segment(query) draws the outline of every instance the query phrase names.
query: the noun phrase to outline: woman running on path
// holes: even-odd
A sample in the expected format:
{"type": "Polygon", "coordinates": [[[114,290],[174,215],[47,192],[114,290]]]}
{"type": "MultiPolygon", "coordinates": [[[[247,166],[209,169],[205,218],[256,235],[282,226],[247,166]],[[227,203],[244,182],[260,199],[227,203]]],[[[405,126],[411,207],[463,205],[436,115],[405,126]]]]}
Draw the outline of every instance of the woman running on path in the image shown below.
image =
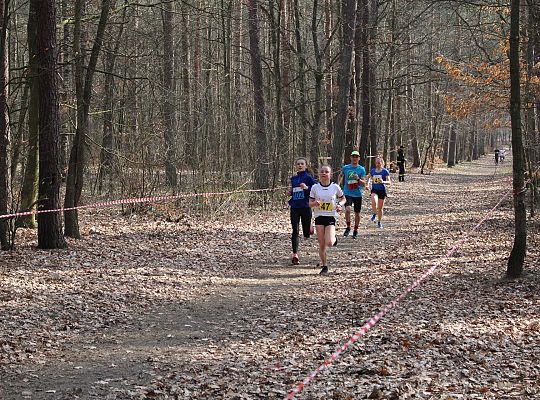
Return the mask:
{"type": "Polygon", "coordinates": [[[335,228],[337,213],[340,212],[346,200],[342,190],[340,186],[330,181],[332,171],[330,166],[324,164],[319,171],[319,183],[313,186],[310,193],[309,206],[314,208],[315,224],[319,246],[320,265],[323,266],[319,274],[324,274],[328,273],[327,258],[327,251],[328,247],[337,245],[337,241],[335,228]]]}
{"type": "Polygon", "coordinates": [[[382,228],[383,226],[381,221],[382,219],[385,200],[387,196],[385,185],[390,184],[390,174],[388,170],[384,168],[384,162],[382,157],[378,156],[375,161],[375,167],[371,169],[370,173],[368,175],[367,179],[372,181],[371,197],[372,209],[373,213],[371,219],[374,223],[376,220],[378,228],[382,228]]]}
{"type": "Polygon", "coordinates": [[[309,194],[313,185],[317,183],[315,179],[310,175],[307,166],[307,160],[304,158],[298,158],[295,163],[296,173],[291,179],[290,185],[288,189],[288,195],[292,197],[289,201],[290,209],[290,217],[292,228],[292,234],[291,238],[292,244],[292,253],[291,262],[294,266],[299,264],[299,257],[298,253],[299,243],[299,226],[301,220],[303,236],[308,239],[313,232],[311,226],[312,212],[309,203],[309,194]]]}

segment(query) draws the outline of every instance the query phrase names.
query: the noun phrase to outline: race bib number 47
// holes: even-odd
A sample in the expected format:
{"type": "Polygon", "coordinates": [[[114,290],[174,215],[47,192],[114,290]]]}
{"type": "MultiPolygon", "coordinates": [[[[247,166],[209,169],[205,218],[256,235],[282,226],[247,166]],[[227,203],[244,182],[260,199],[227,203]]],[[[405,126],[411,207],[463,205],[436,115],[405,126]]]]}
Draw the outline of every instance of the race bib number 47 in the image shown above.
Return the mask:
{"type": "Polygon", "coordinates": [[[331,202],[321,202],[319,206],[319,209],[322,211],[332,211],[333,209],[333,203],[331,202]]]}

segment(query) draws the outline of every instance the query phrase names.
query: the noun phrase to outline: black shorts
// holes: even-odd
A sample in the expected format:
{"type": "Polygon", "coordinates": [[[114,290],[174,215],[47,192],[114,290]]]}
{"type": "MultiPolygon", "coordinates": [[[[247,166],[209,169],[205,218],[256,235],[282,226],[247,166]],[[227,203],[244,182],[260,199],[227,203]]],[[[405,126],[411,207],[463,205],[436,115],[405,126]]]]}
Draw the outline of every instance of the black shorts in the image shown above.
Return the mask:
{"type": "Polygon", "coordinates": [[[336,223],[336,221],[335,217],[325,216],[319,216],[315,218],[315,225],[321,225],[326,226],[335,225],[336,223]]]}
{"type": "Polygon", "coordinates": [[[355,213],[359,213],[361,211],[362,205],[362,197],[358,197],[348,196],[346,194],[346,201],[345,206],[348,207],[352,205],[354,205],[354,211],[355,213]]]}
{"type": "Polygon", "coordinates": [[[372,188],[371,193],[375,193],[378,197],[379,199],[384,200],[387,196],[386,190],[377,190],[373,189],[372,188]]]}

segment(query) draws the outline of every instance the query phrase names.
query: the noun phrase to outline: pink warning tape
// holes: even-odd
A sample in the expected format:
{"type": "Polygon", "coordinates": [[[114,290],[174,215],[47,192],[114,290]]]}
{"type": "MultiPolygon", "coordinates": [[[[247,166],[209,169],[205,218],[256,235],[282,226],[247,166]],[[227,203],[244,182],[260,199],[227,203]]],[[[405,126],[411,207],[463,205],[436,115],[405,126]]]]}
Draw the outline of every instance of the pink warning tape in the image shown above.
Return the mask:
{"type": "Polygon", "coordinates": [[[513,191],[512,189],[505,193],[494,207],[486,213],[482,219],[472,228],[467,232],[463,236],[460,240],[456,241],[453,247],[431,267],[426,270],[423,274],[412,283],[399,295],[390,302],[382,307],[381,311],[374,315],[359,329],[354,333],[346,343],[342,345],[327,358],[318,368],[314,370],[301,382],[296,385],[284,398],[284,400],[289,400],[294,398],[296,394],[300,393],[306,385],[307,385],[323,370],[330,367],[332,363],[338,359],[343,353],[363,336],[372,328],[392,309],[408,294],[421,284],[429,276],[465,242],[466,242],[471,234],[479,228],[513,191]]]}
{"type": "Polygon", "coordinates": [[[132,198],[114,200],[101,202],[85,205],[55,209],[39,210],[19,212],[8,214],[0,215],[0,220],[9,218],[46,213],[55,213],[83,209],[108,207],[116,205],[143,203],[153,203],[163,201],[167,201],[176,200],[181,198],[198,197],[198,196],[205,197],[234,194],[239,193],[244,193],[263,192],[274,191],[287,188],[285,187],[275,187],[277,188],[236,190],[223,192],[185,193],[174,195],[154,196],[150,197],[132,198]]]}

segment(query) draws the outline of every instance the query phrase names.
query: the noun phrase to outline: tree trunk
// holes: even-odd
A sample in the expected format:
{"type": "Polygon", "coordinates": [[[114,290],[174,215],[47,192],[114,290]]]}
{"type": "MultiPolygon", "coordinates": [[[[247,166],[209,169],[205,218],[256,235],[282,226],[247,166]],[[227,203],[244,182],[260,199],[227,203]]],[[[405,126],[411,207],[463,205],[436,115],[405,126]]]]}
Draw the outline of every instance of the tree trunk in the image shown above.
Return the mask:
{"type": "MultiPolygon", "coordinates": [[[[70,46],[70,30],[71,24],[64,22],[63,26],[61,52],[61,74],[62,78],[60,96],[60,103],[67,104],[69,98],[68,91],[71,87],[72,82],[72,78],[70,46]]],[[[72,129],[73,111],[71,107],[64,107],[65,112],[60,109],[60,116],[62,125],[60,140],[60,166],[64,178],[67,174],[68,165],[69,159],[69,133],[72,129]]],[[[68,20],[72,16],[68,8],[69,0],[62,0],[60,9],[62,21],[68,20]]]]}
{"type": "MultiPolygon", "coordinates": [[[[268,6],[270,21],[270,34],[273,63],[273,80],[275,91],[275,104],[274,108],[275,114],[275,146],[272,146],[275,152],[274,162],[273,181],[279,180],[284,184],[288,176],[288,169],[285,162],[285,156],[287,147],[284,123],[283,100],[283,89],[281,61],[282,57],[281,52],[281,42],[280,37],[282,29],[282,8],[274,9],[275,0],[268,0],[268,6]]],[[[284,2],[280,1],[278,3],[281,7],[284,2]]]]}
{"type": "Polygon", "coordinates": [[[252,72],[255,115],[255,128],[256,150],[258,157],[259,155],[258,163],[255,170],[255,188],[266,188],[268,183],[269,171],[266,124],[266,114],[264,96],[264,91],[261,55],[259,45],[259,31],[257,14],[258,4],[257,0],[247,0],[248,11],[251,65],[252,72]]]}
{"type": "Polygon", "coordinates": [[[106,72],[104,84],[103,113],[103,128],[102,143],[100,155],[97,187],[100,195],[103,191],[103,180],[108,177],[108,192],[112,194],[113,188],[113,180],[112,176],[113,168],[113,156],[115,149],[115,130],[113,121],[115,113],[115,106],[117,102],[115,95],[115,87],[114,74],[116,59],[122,39],[127,8],[124,8],[122,21],[118,29],[118,33],[113,48],[108,50],[105,65],[106,72]]]}
{"type": "Polygon", "coordinates": [[[450,130],[449,134],[448,153],[448,157],[447,166],[449,167],[453,167],[456,163],[456,151],[457,139],[456,130],[454,124],[451,124],[449,130],[450,130]]]}
{"type": "MultiPolygon", "coordinates": [[[[92,92],[93,78],[102,44],[112,0],[102,0],[101,13],[95,40],[93,45],[89,62],[84,75],[83,70],[83,59],[81,49],[81,24],[83,0],[77,0],[75,4],[74,48],[75,60],[75,74],[77,98],[77,127],[70,155],[64,204],[64,208],[77,207],[79,204],[83,186],[85,159],[85,139],[88,133],[88,122],[89,110],[92,92]]],[[[65,229],[65,235],[69,237],[80,238],[77,210],[64,211],[65,229]]]]}
{"type": "MultiPolygon", "coordinates": [[[[233,82],[232,75],[232,19],[233,1],[229,0],[227,5],[224,0],[220,0],[222,10],[221,19],[221,28],[223,40],[222,45],[223,68],[224,80],[224,103],[226,124],[225,129],[225,152],[222,157],[224,161],[221,165],[222,173],[224,175],[226,184],[230,184],[232,180],[231,165],[232,167],[232,149],[234,137],[233,116],[233,109],[232,86],[233,82]]],[[[182,50],[184,58],[186,52],[182,50]]],[[[184,129],[184,123],[182,125],[184,129]]]]}
{"type": "Polygon", "coordinates": [[[369,34],[370,9],[368,0],[360,0],[359,5],[361,14],[360,26],[361,32],[360,39],[361,43],[360,47],[362,52],[361,93],[362,115],[362,119],[360,141],[359,149],[360,155],[360,163],[367,167],[370,162],[369,157],[371,153],[369,144],[370,140],[370,133],[372,126],[372,112],[370,76],[371,60],[370,46],[368,41],[369,34]]]}
{"type": "MultiPolygon", "coordinates": [[[[27,112],[28,104],[29,88],[30,84],[28,83],[24,85],[24,87],[20,102],[20,111],[18,119],[16,134],[12,138],[12,157],[10,171],[12,181],[16,176],[20,157],[22,149],[23,140],[27,140],[29,138],[25,138],[25,123],[27,112]]],[[[27,71],[27,80],[30,81],[29,73],[27,71]]],[[[37,168],[36,171],[37,174],[37,168]]]]}
{"type": "MultiPolygon", "coordinates": [[[[38,197],[39,171],[39,92],[39,83],[37,77],[38,71],[36,41],[36,29],[35,20],[29,20],[28,25],[28,45],[30,57],[29,58],[29,71],[28,75],[29,85],[28,118],[28,143],[27,158],[24,172],[23,183],[21,191],[21,209],[27,211],[35,210],[38,197]]],[[[17,221],[17,226],[29,228],[36,228],[36,220],[35,215],[21,216],[17,221]]]]}
{"type": "MultiPolygon", "coordinates": [[[[8,100],[8,66],[7,59],[8,55],[7,36],[7,32],[9,17],[9,0],[0,0],[0,102],[0,214],[7,214],[11,203],[11,192],[10,185],[11,181],[10,174],[10,130],[8,100]]],[[[12,245],[9,235],[10,229],[10,220],[6,219],[0,219],[0,245],[3,250],[11,249],[12,245]]]]}
{"type": "MultiPolygon", "coordinates": [[[[56,21],[54,0],[30,0],[29,24],[35,23],[36,28],[28,28],[36,33],[36,45],[39,83],[39,196],[38,210],[51,210],[58,209],[60,205],[59,195],[61,180],[59,134],[59,112],[56,64],[56,21]],[[37,27],[39,27],[39,34],[37,34],[37,27]]],[[[66,243],[63,235],[60,214],[56,212],[38,214],[38,246],[43,249],[53,249],[66,247],[66,243]]]]}
{"type": "MultiPolygon", "coordinates": [[[[324,137],[325,143],[330,143],[333,135],[334,127],[333,109],[334,99],[334,74],[330,73],[326,73],[325,76],[325,123],[326,131],[324,137]]],[[[332,0],[325,0],[324,6],[325,18],[325,37],[326,43],[330,43],[332,38],[333,30],[332,18],[333,14],[332,0]]],[[[332,65],[332,49],[328,48],[324,54],[326,67],[332,65]]],[[[326,145],[324,153],[326,156],[328,150],[326,145]]],[[[312,159],[312,164],[317,161],[312,159]]],[[[319,148],[319,154],[321,151],[319,148]]]]}
{"type": "Polygon", "coordinates": [[[334,126],[334,137],[332,143],[332,159],[331,163],[335,174],[343,164],[345,141],[346,125],[348,117],[349,98],[350,90],[352,62],[354,50],[354,38],[356,19],[356,0],[342,0],[342,24],[343,38],[340,69],[338,77],[339,92],[337,101],[338,105],[335,125],[334,126]]]}
{"type": "Polygon", "coordinates": [[[281,57],[282,73],[281,79],[282,85],[281,95],[282,99],[281,103],[283,106],[283,127],[284,131],[283,156],[284,164],[281,169],[281,181],[285,182],[289,176],[289,170],[287,160],[291,161],[291,149],[289,145],[291,141],[291,84],[290,79],[291,61],[290,31],[291,33],[290,13],[291,9],[290,0],[279,0],[281,24],[280,37],[282,53],[281,57]]]}
{"type": "MultiPolygon", "coordinates": [[[[181,26],[180,47],[181,55],[179,61],[181,65],[180,83],[181,87],[180,95],[181,99],[180,125],[184,140],[183,153],[183,159],[184,165],[193,165],[194,153],[193,154],[194,144],[192,122],[192,105],[191,101],[192,93],[190,73],[190,63],[191,57],[188,34],[190,30],[190,24],[189,7],[183,2],[180,3],[181,15],[181,26]]],[[[232,166],[231,156],[228,154],[227,166],[232,166]]],[[[233,128],[231,123],[230,129],[233,135],[233,128]]],[[[227,65],[225,65],[225,73],[227,73],[227,65]]],[[[226,89],[230,86],[226,82],[226,89]]],[[[231,172],[227,170],[226,174],[231,172]]]]}
{"type": "Polygon", "coordinates": [[[319,168],[318,159],[320,152],[320,147],[321,137],[320,133],[321,129],[322,118],[324,114],[323,105],[323,81],[324,77],[323,68],[323,55],[320,50],[318,38],[318,23],[317,16],[318,0],[313,0],[313,11],[311,25],[311,31],[313,44],[314,56],[316,66],[314,70],[314,90],[315,94],[313,102],[314,112],[311,136],[311,141],[310,156],[312,165],[316,171],[319,168]]]}
{"type": "Polygon", "coordinates": [[[520,72],[520,52],[519,43],[520,35],[519,31],[520,7],[520,0],[511,0],[511,10],[510,37],[509,41],[510,77],[511,88],[510,99],[510,109],[512,133],[513,177],[514,206],[515,220],[515,234],[513,247],[508,260],[506,275],[510,278],[516,278],[522,276],[524,258],[526,253],[526,246],[527,234],[526,229],[525,188],[524,179],[525,165],[521,126],[520,72]]]}
{"type": "MultiPolygon", "coordinates": [[[[299,100],[298,111],[300,122],[300,130],[299,134],[300,138],[300,144],[297,153],[304,155],[308,153],[308,137],[309,128],[308,130],[307,106],[306,108],[307,101],[306,78],[306,61],[305,63],[306,56],[303,49],[301,34],[301,18],[300,16],[299,1],[295,0],[293,4],[294,8],[295,34],[296,50],[298,61],[298,70],[299,100]]],[[[316,164],[317,160],[312,159],[311,162],[316,164]]]]}
{"type": "Polygon", "coordinates": [[[175,164],[176,158],[176,143],[175,122],[176,118],[175,113],[175,96],[174,79],[173,75],[174,71],[173,18],[173,3],[169,1],[163,3],[162,15],[163,29],[163,110],[162,112],[164,128],[165,156],[165,168],[166,184],[173,189],[177,186],[177,172],[175,164]]]}

